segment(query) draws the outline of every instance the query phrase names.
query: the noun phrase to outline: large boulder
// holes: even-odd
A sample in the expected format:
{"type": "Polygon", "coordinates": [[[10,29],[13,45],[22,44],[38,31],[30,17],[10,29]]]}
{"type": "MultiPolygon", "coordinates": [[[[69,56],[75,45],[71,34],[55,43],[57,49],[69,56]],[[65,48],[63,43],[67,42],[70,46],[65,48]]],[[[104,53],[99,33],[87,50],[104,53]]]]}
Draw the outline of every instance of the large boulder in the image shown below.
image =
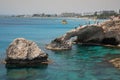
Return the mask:
{"type": "Polygon", "coordinates": [[[56,48],[59,46],[60,47],[59,50],[70,49],[72,47],[70,43],[72,43],[70,39],[73,37],[77,37],[78,38],[74,41],[77,43],[97,45],[110,45],[119,47],[120,45],[119,46],[120,42],[120,19],[112,19],[114,20],[109,20],[101,23],[99,24],[88,25],[82,26],[79,27],[71,30],[62,36],[53,40],[51,43],[46,46],[47,50],[49,47],[49,49],[56,50],[56,48]],[[67,44],[67,48],[65,47],[67,44]],[[59,38],[59,42],[58,40],[59,38]]]}
{"type": "Polygon", "coordinates": [[[30,65],[31,66],[42,63],[47,61],[48,55],[49,54],[47,54],[39,48],[35,42],[30,41],[23,38],[18,38],[16,39],[11,43],[6,51],[7,56],[6,59],[6,63],[9,67],[9,65],[13,66],[11,65],[18,66],[16,65],[22,66],[26,66],[30,65]]]}

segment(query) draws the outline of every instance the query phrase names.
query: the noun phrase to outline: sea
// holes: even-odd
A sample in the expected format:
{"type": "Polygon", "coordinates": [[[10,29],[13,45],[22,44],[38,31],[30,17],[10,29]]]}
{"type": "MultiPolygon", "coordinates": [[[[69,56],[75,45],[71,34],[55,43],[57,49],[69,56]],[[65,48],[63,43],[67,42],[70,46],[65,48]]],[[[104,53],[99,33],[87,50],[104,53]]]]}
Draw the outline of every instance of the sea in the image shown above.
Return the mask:
{"type": "MultiPolygon", "coordinates": [[[[120,57],[120,50],[119,48],[115,48],[99,46],[84,46],[79,44],[75,44],[72,46],[72,50],[59,51],[55,51],[47,50],[45,48],[46,44],[48,44],[54,39],[63,35],[68,31],[75,28],[83,25],[94,24],[95,24],[95,20],[89,19],[77,18],[24,18],[18,17],[20,18],[14,17],[0,17],[0,59],[1,61],[5,59],[6,57],[6,50],[12,41],[16,38],[24,38],[33,41],[43,50],[49,55],[49,59],[53,62],[47,65],[42,65],[36,68],[31,67],[19,68],[6,68],[5,64],[1,63],[0,64],[0,80],[120,80],[120,70],[116,68],[111,64],[107,61],[109,60],[116,57],[120,57]],[[69,23],[67,24],[61,24],[61,21],[64,19],[69,23]]],[[[105,21],[103,20],[96,20],[100,22],[105,21]]]]}

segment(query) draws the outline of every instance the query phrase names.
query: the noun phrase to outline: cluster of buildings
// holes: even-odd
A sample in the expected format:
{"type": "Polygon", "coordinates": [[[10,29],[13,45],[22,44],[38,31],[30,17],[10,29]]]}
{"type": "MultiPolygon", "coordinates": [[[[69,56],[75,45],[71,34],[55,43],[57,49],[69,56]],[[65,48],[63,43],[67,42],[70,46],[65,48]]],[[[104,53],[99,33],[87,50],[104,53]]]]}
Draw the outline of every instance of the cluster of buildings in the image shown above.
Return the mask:
{"type": "Polygon", "coordinates": [[[113,10],[106,11],[105,9],[105,11],[101,11],[91,12],[87,12],[82,14],[83,16],[90,15],[95,15],[108,14],[114,14],[118,13],[113,10]]]}
{"type": "Polygon", "coordinates": [[[83,17],[90,17],[90,16],[94,17],[95,16],[100,17],[107,16],[105,17],[114,15],[119,14],[120,14],[120,10],[117,12],[113,10],[105,10],[103,11],[90,12],[80,13],[67,13],[69,12],[65,13],[62,13],[58,15],[59,14],[47,14],[43,13],[39,14],[27,15],[23,15],[11,16],[14,17],[78,17],[76,18],[83,17]]]}

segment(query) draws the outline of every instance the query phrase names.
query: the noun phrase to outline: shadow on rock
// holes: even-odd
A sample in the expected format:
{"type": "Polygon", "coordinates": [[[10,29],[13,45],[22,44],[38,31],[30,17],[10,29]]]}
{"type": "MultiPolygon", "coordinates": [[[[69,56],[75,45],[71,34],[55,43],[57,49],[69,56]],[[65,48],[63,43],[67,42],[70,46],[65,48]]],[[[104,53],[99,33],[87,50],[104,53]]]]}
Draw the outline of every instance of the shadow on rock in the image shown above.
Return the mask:
{"type": "Polygon", "coordinates": [[[13,69],[26,68],[47,68],[48,64],[46,63],[35,63],[37,64],[33,63],[35,64],[27,63],[28,64],[24,63],[26,64],[5,64],[5,67],[8,69],[13,69]]]}

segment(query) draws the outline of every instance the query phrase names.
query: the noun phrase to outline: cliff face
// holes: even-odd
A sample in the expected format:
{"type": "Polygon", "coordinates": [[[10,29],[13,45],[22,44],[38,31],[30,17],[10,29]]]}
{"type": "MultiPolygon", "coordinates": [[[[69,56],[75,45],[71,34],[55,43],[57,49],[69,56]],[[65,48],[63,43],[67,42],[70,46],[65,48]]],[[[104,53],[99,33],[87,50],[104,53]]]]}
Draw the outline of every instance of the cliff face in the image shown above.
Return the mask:
{"type": "Polygon", "coordinates": [[[92,25],[88,25],[79,27],[68,32],[62,36],[58,38],[57,38],[51,42],[51,43],[46,46],[47,49],[57,50],[55,49],[59,48],[59,50],[64,50],[64,48],[67,49],[71,49],[72,47],[70,41],[71,38],[76,36],[78,38],[74,41],[77,43],[90,44],[110,45],[113,45],[118,46],[120,43],[120,19],[112,19],[114,20],[109,20],[97,25],[98,24],[92,25]],[[56,39],[60,39],[58,40],[62,43],[57,42],[56,39]],[[67,45],[67,47],[63,47],[66,45],[67,45]]]}
{"type": "MultiPolygon", "coordinates": [[[[120,42],[120,20],[111,20],[107,21],[95,26],[94,28],[93,25],[89,26],[90,29],[88,31],[86,26],[85,30],[86,28],[86,34],[85,31],[81,30],[84,32],[82,35],[78,35],[78,37],[77,41],[81,43],[94,43],[103,44],[107,45],[105,44],[112,45],[118,45],[120,42]]],[[[79,30],[80,32],[82,31],[80,30],[79,30]]]]}
{"type": "Polygon", "coordinates": [[[104,32],[102,28],[97,25],[89,25],[91,26],[87,26],[83,29],[78,31],[77,38],[76,42],[79,43],[96,43],[101,42],[99,41],[103,38],[102,34],[103,36],[104,32]],[[99,36],[98,37],[98,35],[99,35],[99,36]]]}
{"type": "Polygon", "coordinates": [[[37,45],[36,43],[35,45],[35,42],[30,41],[23,38],[18,38],[14,40],[9,46],[6,52],[7,56],[6,61],[7,65],[11,65],[15,64],[15,65],[19,64],[21,65],[36,64],[41,64],[39,63],[47,61],[48,55],[40,49],[37,45]]]}

